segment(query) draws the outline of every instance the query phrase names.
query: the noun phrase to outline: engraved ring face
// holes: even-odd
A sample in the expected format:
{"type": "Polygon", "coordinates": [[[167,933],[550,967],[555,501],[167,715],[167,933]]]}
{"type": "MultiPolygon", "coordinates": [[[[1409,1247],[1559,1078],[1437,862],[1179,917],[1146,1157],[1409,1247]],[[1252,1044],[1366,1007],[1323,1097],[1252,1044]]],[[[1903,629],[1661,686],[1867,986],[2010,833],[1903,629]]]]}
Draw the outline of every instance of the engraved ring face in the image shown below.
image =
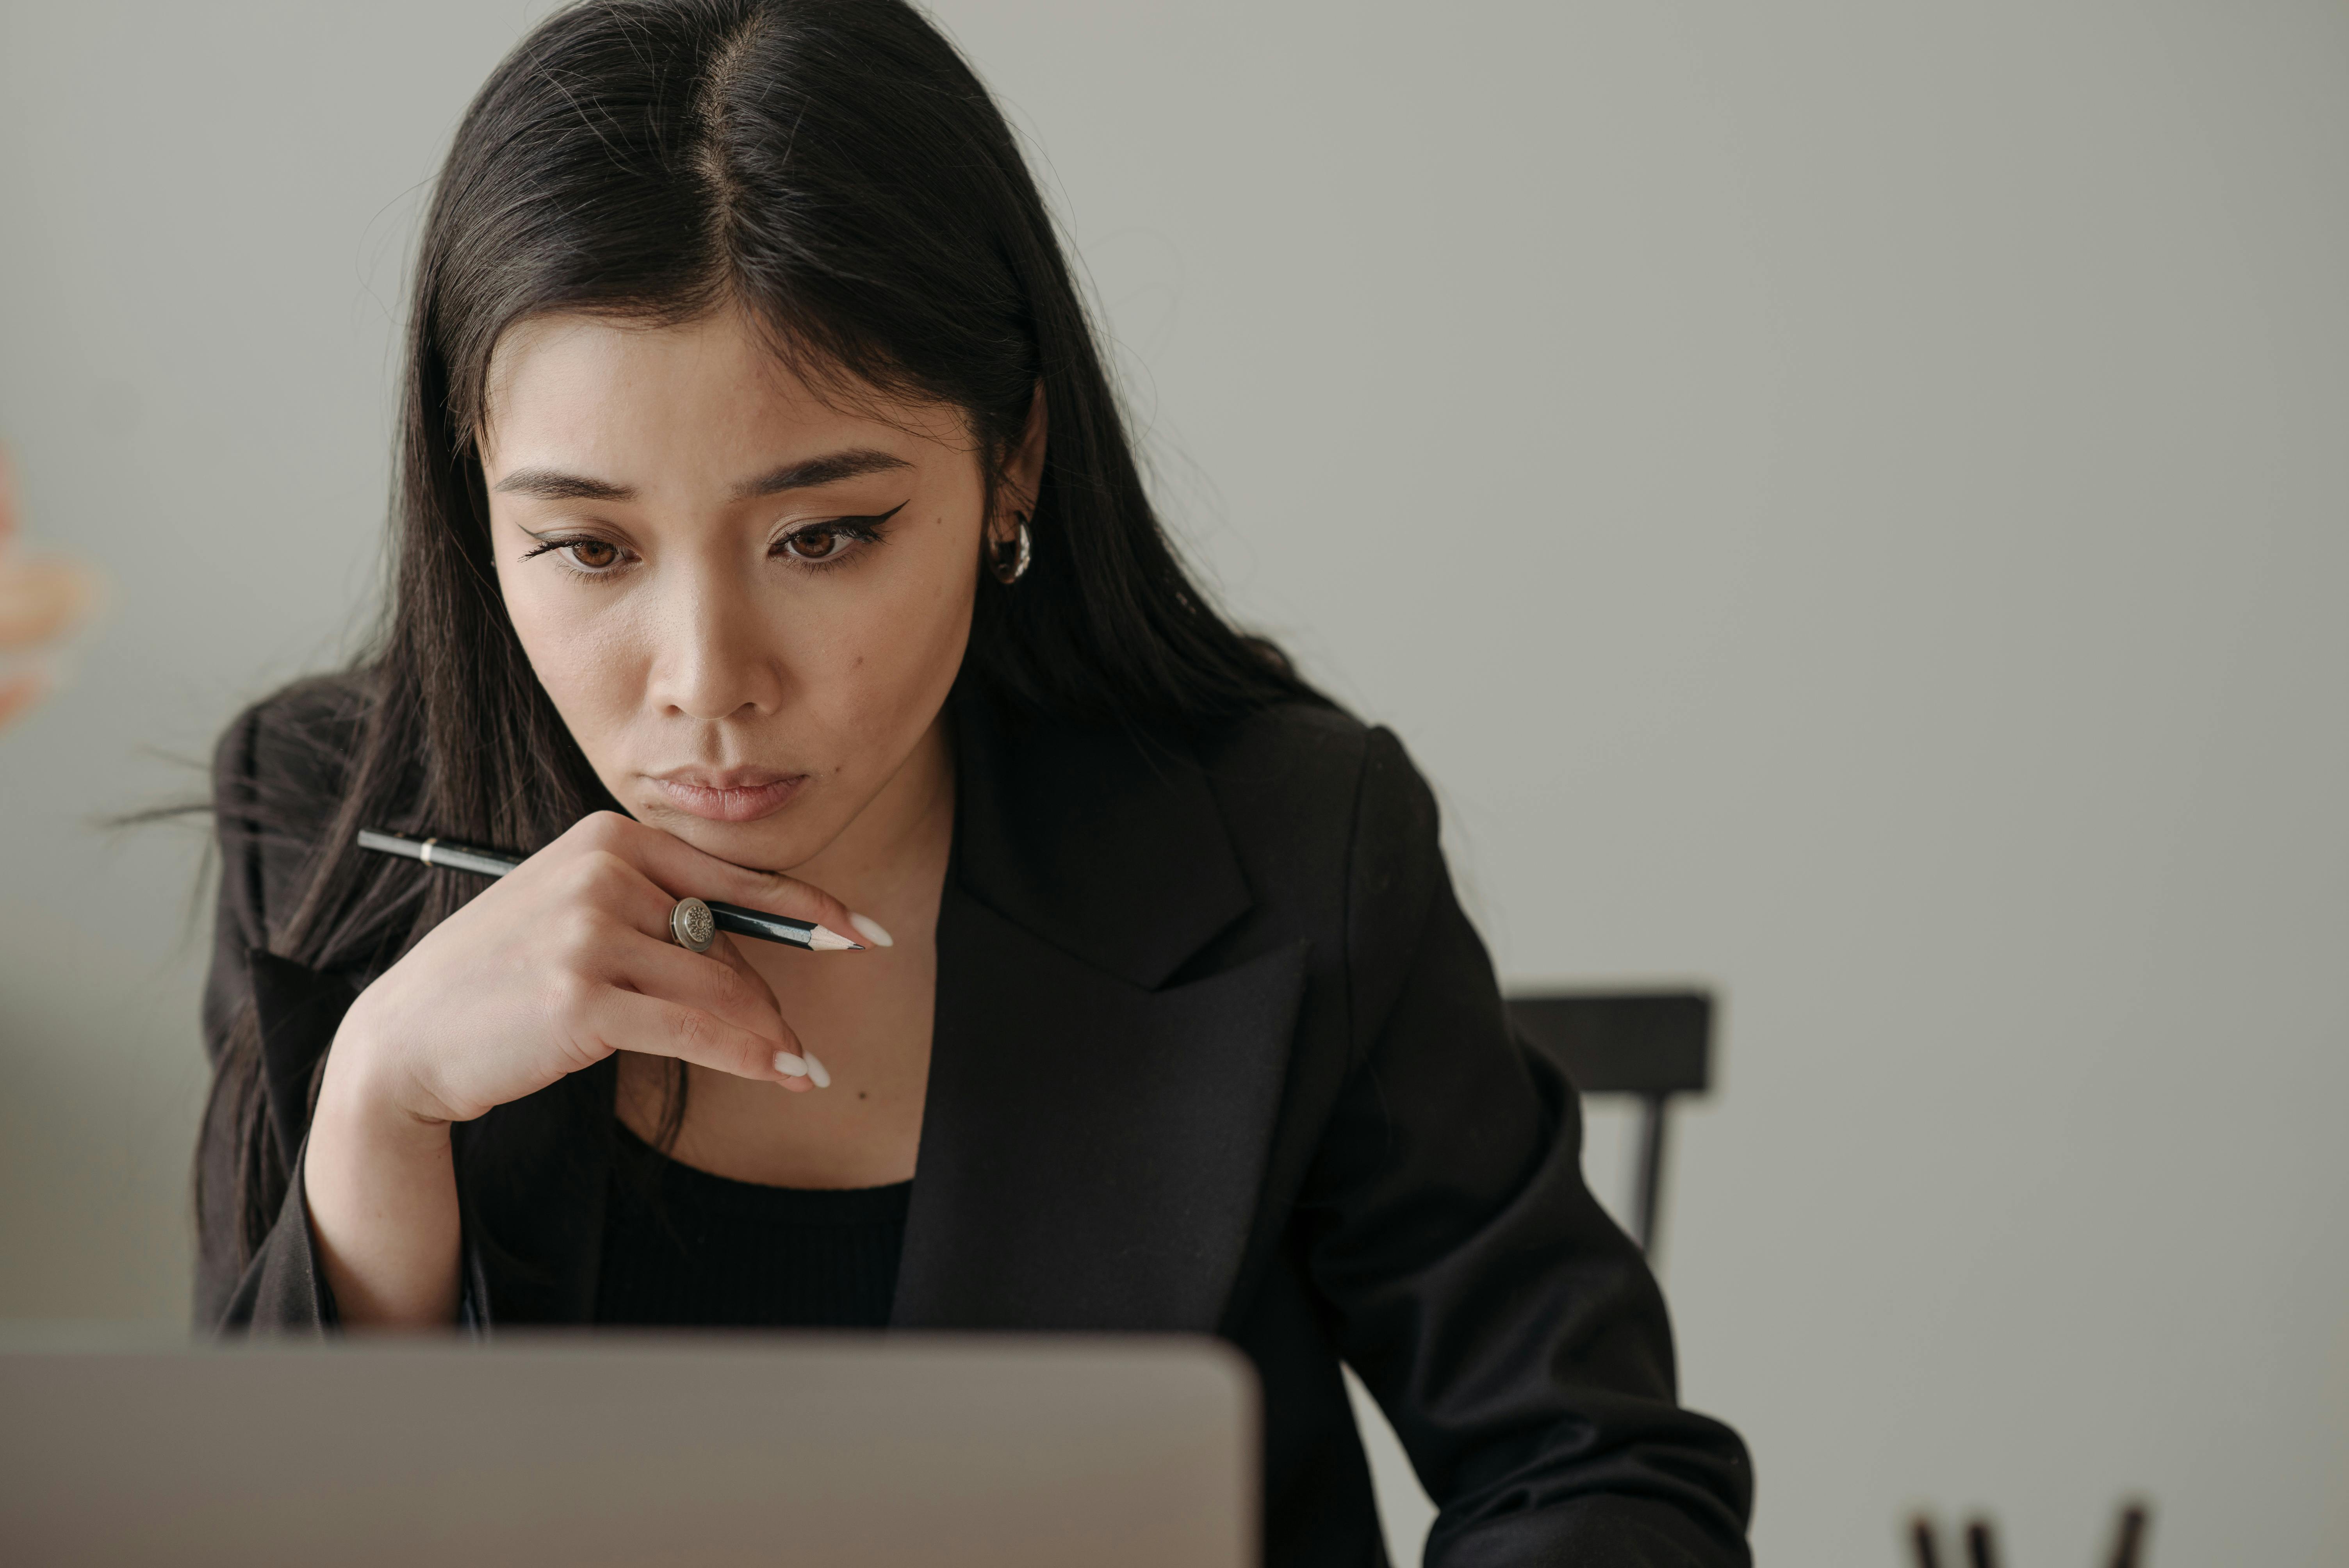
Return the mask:
{"type": "Polygon", "coordinates": [[[717,929],[712,913],[704,901],[689,897],[678,902],[669,919],[672,934],[678,944],[697,953],[706,952],[714,941],[717,929]]]}

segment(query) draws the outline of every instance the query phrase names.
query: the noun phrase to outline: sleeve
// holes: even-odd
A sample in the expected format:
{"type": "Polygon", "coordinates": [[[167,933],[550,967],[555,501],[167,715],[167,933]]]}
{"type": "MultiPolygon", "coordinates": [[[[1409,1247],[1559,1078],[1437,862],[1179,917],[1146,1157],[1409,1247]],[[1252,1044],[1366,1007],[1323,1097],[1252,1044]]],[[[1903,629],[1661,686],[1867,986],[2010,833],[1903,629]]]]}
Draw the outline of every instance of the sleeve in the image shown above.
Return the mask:
{"type": "Polygon", "coordinates": [[[1350,872],[1348,958],[1355,1056],[1301,1197],[1308,1268],[1331,1315],[1340,1351],[1386,1411],[1439,1511],[1425,1553],[1432,1568],[1490,1568],[1590,1561],[1617,1565],[1746,1565],[1752,1479],[1746,1449],[1731,1429],[1676,1405],[1671,1332],[1661,1295],[1639,1253],[1594,1201],[1581,1179],[1579,1105],[1558,1069],[1525,1048],[1509,1029],[1487,954],[1454,900],[1437,842],[1434,802],[1397,741],[1382,729],[1370,737],[1350,872]]]}
{"type": "MultiPolygon", "coordinates": [[[[338,1326],[334,1299],[315,1253],[303,1186],[298,1178],[289,1181],[276,1219],[233,1284],[211,1326],[224,1336],[266,1335],[326,1337],[338,1326]]],[[[299,1173],[301,1150],[297,1150],[294,1171],[299,1173]]]]}
{"type": "Polygon", "coordinates": [[[249,1258],[243,1255],[240,1233],[254,1165],[243,1153],[248,1139],[272,1140],[280,1170],[299,1172],[306,1125],[308,1079],[354,995],[347,982],[270,954],[257,758],[266,706],[246,711],[227,731],[214,757],[214,800],[222,861],[212,959],[202,1004],[203,1037],[214,1078],[200,1134],[196,1168],[198,1248],[195,1312],[197,1328],[229,1334],[264,1332],[323,1335],[335,1326],[335,1304],[315,1256],[299,1179],[288,1181],[274,1220],[249,1258]]]}

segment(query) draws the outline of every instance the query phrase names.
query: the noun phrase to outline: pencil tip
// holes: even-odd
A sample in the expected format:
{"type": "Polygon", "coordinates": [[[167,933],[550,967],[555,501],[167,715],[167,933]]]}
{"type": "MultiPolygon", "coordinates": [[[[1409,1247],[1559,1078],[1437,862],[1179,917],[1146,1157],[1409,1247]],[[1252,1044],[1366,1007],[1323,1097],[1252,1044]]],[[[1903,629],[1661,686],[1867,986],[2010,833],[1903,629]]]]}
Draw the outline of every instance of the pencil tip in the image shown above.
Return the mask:
{"type": "Polygon", "coordinates": [[[809,946],[815,951],[864,951],[864,945],[821,924],[816,924],[809,934],[809,946]]]}

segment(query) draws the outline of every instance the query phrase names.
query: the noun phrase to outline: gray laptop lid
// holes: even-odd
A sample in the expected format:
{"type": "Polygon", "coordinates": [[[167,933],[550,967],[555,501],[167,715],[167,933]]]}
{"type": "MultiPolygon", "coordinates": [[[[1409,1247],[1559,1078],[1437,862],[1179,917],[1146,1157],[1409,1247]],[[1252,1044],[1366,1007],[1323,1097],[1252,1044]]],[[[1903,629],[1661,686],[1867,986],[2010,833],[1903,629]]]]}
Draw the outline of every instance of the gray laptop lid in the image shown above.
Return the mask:
{"type": "Polygon", "coordinates": [[[0,1351],[0,1541],[10,1563],[661,1564],[666,1568],[787,1564],[1131,1565],[1146,1568],[1239,1568],[1256,1560],[1257,1399],[1252,1371],[1229,1347],[1204,1340],[1003,1336],[613,1336],[498,1339],[493,1345],[362,1340],[327,1346],[170,1348],[19,1336],[0,1351]]]}

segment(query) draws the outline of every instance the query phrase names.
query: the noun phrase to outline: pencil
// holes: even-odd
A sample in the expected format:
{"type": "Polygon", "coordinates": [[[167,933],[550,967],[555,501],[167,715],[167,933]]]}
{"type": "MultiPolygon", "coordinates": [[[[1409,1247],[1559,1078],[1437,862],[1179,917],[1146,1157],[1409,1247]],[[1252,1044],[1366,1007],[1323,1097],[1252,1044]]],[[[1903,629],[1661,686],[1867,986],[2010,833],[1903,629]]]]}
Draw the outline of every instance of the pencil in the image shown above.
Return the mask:
{"type": "MultiPolygon", "coordinates": [[[[705,901],[718,930],[814,951],[863,951],[864,945],[816,923],[781,916],[716,901],[705,901]]],[[[520,866],[519,859],[435,838],[419,840],[375,830],[361,830],[356,838],[360,849],[419,861],[427,866],[461,871],[494,878],[503,876],[520,866]]]]}

